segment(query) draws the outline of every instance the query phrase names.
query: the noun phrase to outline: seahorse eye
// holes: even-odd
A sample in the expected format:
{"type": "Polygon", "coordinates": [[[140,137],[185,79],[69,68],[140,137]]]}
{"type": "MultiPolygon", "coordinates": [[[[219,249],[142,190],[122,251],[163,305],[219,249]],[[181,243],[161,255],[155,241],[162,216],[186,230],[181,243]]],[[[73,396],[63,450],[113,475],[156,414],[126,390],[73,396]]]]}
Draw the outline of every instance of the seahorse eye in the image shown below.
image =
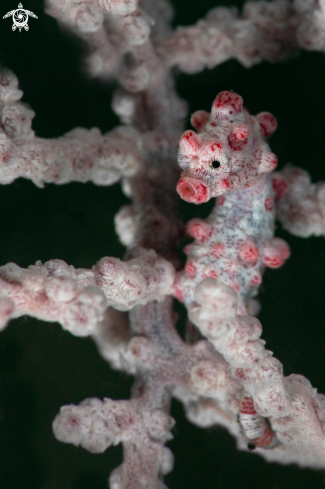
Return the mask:
{"type": "Polygon", "coordinates": [[[221,163],[218,161],[216,160],[212,162],[211,165],[213,169],[218,169],[220,167],[221,163]]]}

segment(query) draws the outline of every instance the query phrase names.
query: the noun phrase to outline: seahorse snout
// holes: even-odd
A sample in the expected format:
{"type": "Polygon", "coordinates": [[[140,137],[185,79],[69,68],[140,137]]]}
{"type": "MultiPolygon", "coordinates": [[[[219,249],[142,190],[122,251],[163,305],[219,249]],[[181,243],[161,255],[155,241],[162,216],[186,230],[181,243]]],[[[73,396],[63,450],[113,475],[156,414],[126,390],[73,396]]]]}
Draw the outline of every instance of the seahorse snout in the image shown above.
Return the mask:
{"type": "Polygon", "coordinates": [[[179,181],[177,185],[177,191],[181,198],[186,201],[192,203],[197,204],[201,204],[206,202],[210,200],[211,195],[210,194],[210,190],[207,185],[200,180],[187,176],[183,176],[179,181]]]}

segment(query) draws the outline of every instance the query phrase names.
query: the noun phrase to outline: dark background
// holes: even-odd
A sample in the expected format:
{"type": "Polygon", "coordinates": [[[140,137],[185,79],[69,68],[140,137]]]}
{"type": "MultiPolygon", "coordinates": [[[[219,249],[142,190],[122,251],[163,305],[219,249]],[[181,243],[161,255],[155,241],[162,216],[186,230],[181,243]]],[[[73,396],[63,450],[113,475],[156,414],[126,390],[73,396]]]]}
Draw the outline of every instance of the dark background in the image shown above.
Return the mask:
{"type": "MultiPolygon", "coordinates": [[[[111,448],[103,455],[93,455],[82,449],[56,442],[51,431],[51,423],[61,405],[79,402],[87,397],[128,398],[132,379],[111,369],[98,354],[92,340],[73,337],[58,325],[24,317],[13,321],[0,336],[0,489],[106,489],[108,475],[121,461],[121,447],[111,448]]],[[[0,265],[12,261],[24,267],[41,260],[60,258],[77,267],[90,267],[103,256],[123,257],[124,247],[117,241],[112,217],[127,200],[118,186],[98,187],[91,184],[48,185],[41,190],[28,181],[19,179],[10,185],[0,187],[0,265]]],[[[106,132],[118,123],[109,105],[114,86],[88,79],[83,67],[83,44],[61,28],[55,20],[44,14],[42,2],[38,0],[25,0],[24,7],[34,12],[40,19],[29,19],[30,32],[11,32],[12,19],[1,20],[3,15],[16,7],[17,0],[2,0],[0,6],[0,63],[14,71],[24,92],[24,99],[36,112],[33,126],[38,137],[56,137],[77,126],[89,128],[96,126],[106,132]]],[[[263,110],[271,111],[278,119],[279,127],[271,142],[272,150],[278,155],[281,168],[287,161],[307,169],[315,181],[325,180],[325,54],[302,52],[298,57],[277,65],[262,63],[248,70],[232,60],[212,70],[193,76],[180,75],[177,80],[179,94],[190,102],[190,110],[209,109],[216,94],[222,90],[234,90],[242,95],[246,105],[253,114],[263,110]]],[[[325,346],[325,273],[324,238],[301,239],[292,237],[278,227],[277,234],[289,242],[293,255],[282,269],[267,271],[261,294],[263,308],[260,316],[268,346],[283,363],[286,374],[297,373],[305,375],[320,392],[325,392],[324,362],[325,346]]],[[[241,489],[325,488],[325,472],[266,463],[256,455],[238,452],[233,438],[220,428],[201,430],[188,423],[179,404],[174,402],[172,412],[177,421],[171,446],[176,460],[174,471],[166,478],[170,489],[241,489]]],[[[188,25],[205,15],[210,8],[221,5],[242,7],[243,1],[173,0],[176,8],[175,24],[188,25]]],[[[198,207],[181,202],[184,219],[208,214],[211,203],[198,207]]]]}

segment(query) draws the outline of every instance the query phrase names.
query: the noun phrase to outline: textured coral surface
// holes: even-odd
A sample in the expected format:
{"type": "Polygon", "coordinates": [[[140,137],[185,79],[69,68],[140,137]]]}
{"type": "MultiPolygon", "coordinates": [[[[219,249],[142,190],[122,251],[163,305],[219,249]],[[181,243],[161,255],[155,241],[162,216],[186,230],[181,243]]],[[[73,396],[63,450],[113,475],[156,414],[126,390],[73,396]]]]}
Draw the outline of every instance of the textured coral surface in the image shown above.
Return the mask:
{"type": "MultiPolygon", "coordinates": [[[[165,474],[171,469],[172,458],[161,443],[174,436],[168,443],[176,458],[174,470],[164,480],[169,487],[252,487],[323,487],[323,474],[306,469],[269,465],[254,455],[235,451],[232,439],[221,428],[207,433],[188,424],[175,400],[170,415],[177,420],[177,428],[173,428],[173,420],[160,410],[141,411],[141,384],[132,406],[119,400],[129,398],[130,383],[128,377],[113,372],[99,356],[91,340],[72,337],[58,325],[23,317],[15,320],[1,335],[2,444],[5,455],[0,480],[5,488],[41,487],[105,488],[108,474],[123,461],[119,449],[110,448],[104,455],[95,455],[55,441],[49,428],[61,405],[76,404],[86,411],[81,437],[75,431],[70,442],[98,452],[112,443],[125,439],[126,478],[130,461],[140,453],[147,478],[156,471],[165,474]],[[132,441],[134,436],[153,455],[154,463],[144,448],[138,452],[132,441]],[[86,423],[92,418],[93,429],[86,423]]],[[[307,170],[313,177],[311,183],[303,172],[293,174],[288,166],[275,187],[280,220],[284,228],[298,236],[323,235],[322,185],[313,184],[325,179],[321,157],[324,151],[323,78],[323,54],[303,53],[300,57],[279,65],[264,63],[247,71],[234,60],[192,79],[180,77],[179,92],[191,104],[191,113],[202,109],[209,111],[217,93],[228,89],[240,93],[252,115],[266,109],[277,116],[279,127],[269,144],[279,160],[278,171],[287,162],[307,170]],[[283,180],[290,185],[285,194],[283,180]]],[[[116,258],[99,261],[103,257],[123,257],[124,249],[117,241],[113,225],[114,216],[128,200],[117,187],[95,187],[90,183],[58,187],[47,185],[41,190],[21,179],[9,186],[1,187],[1,219],[2,233],[1,264],[14,262],[25,268],[40,259],[43,264],[56,257],[73,266],[83,286],[88,287],[92,267],[96,262],[95,276],[108,277],[102,271],[114,269],[116,258]]],[[[104,135],[118,124],[108,118],[110,94],[102,84],[85,80],[79,73],[83,50],[56,27],[53,20],[43,15],[41,7],[36,4],[28,6],[39,15],[39,31],[31,28],[23,40],[8,41],[11,30],[2,35],[6,63],[17,75],[25,94],[23,101],[29,103],[37,114],[32,126],[39,138],[59,137],[77,127],[99,127],[104,135]]],[[[321,366],[323,355],[323,241],[321,237],[306,241],[295,238],[278,228],[277,235],[290,244],[292,256],[281,269],[267,271],[263,278],[261,323],[267,346],[284,365],[285,374],[303,374],[321,392],[325,392],[321,366]]],[[[229,413],[239,413],[238,384],[234,383],[231,397],[226,396],[224,362],[212,355],[210,349],[198,351],[189,345],[183,351],[178,340],[166,333],[164,340],[166,360],[155,364],[155,345],[148,349],[145,331],[139,331],[125,353],[123,368],[131,373],[135,363],[146,372],[164,371],[166,386],[171,378],[169,363],[174,354],[188,363],[188,378],[179,382],[198,387],[205,400],[200,404],[181,389],[175,395],[189,406],[187,416],[202,426],[210,426],[217,417],[219,425],[226,426],[238,437],[240,426],[209,400],[218,391],[220,402],[229,406],[229,413]]],[[[219,36],[217,24],[229,25],[223,44],[228,50],[211,59],[213,48],[200,40],[192,58],[195,66],[179,67],[186,72],[201,71],[200,64],[211,67],[235,56],[247,67],[262,59],[275,60],[281,45],[284,58],[297,49],[287,41],[295,27],[290,8],[284,3],[277,21],[276,37],[271,30],[261,43],[258,29],[266,23],[262,12],[254,30],[249,23],[254,7],[245,7],[252,39],[258,39],[259,52],[249,51],[240,38],[244,21],[232,22],[236,15],[209,15],[209,28],[219,36]]],[[[290,416],[273,420],[272,427],[284,436],[298,436],[293,421],[295,415],[310,425],[323,417],[322,402],[318,404],[317,418],[313,418],[314,405],[303,403],[304,397],[315,399],[315,391],[298,375],[290,377],[285,389],[296,399],[290,416]]],[[[102,355],[118,368],[128,331],[124,313],[112,318],[108,313],[101,324],[118,324],[119,328],[106,338],[111,348],[103,348],[102,355]]],[[[181,204],[186,223],[195,217],[187,229],[198,245],[210,228],[202,224],[212,210],[208,203],[201,209],[191,204],[181,204]]],[[[132,91],[151,77],[155,70],[140,63],[149,54],[141,49],[131,77],[122,73],[120,81],[132,91]]],[[[39,279],[37,292],[63,304],[59,280],[47,281],[39,263],[33,271],[39,279]]],[[[145,40],[151,24],[143,13],[130,17],[130,31],[138,35],[123,38],[119,48],[123,51],[131,39],[145,40]]],[[[194,24],[217,4],[203,4],[192,9],[179,5],[175,24],[194,24]]],[[[147,223],[158,224],[148,247],[157,247],[159,230],[164,228],[172,241],[175,235],[173,219],[166,223],[159,208],[151,214],[146,210],[147,223]]],[[[82,32],[92,36],[103,22],[97,11],[86,10],[75,19],[82,32]]],[[[320,50],[323,35],[311,36],[307,20],[315,17],[321,27],[321,13],[304,15],[307,29],[301,28],[299,44],[320,50]]],[[[135,239],[133,213],[126,210],[120,222],[125,245],[131,246],[135,239]]],[[[167,162],[169,141],[152,134],[143,143],[144,153],[149,154],[153,139],[167,162]]],[[[260,327],[242,321],[243,341],[259,341],[260,327]]],[[[254,246],[246,244],[240,254],[249,272],[254,268],[254,246]]],[[[72,427],[77,424],[79,408],[62,408],[72,427]]],[[[125,98],[121,105],[116,95],[115,103],[126,120],[133,111],[125,98]]],[[[93,69],[104,69],[98,52],[90,62],[93,69]]],[[[149,193],[149,183],[144,179],[144,191],[138,198],[139,207],[149,193]]],[[[153,168],[149,181],[159,183],[160,196],[165,191],[153,168]]],[[[118,488],[124,476],[113,471],[112,482],[118,488]]],[[[108,183],[106,167],[99,176],[95,183],[108,183]]],[[[11,314],[11,303],[4,301],[1,314],[11,314]]],[[[141,309],[133,310],[133,321],[138,325],[141,309]]],[[[155,291],[155,281],[147,284],[147,295],[155,291]]],[[[137,285],[138,269],[133,271],[131,285],[137,285]]],[[[116,42],[119,26],[116,22],[111,42],[116,42]]],[[[75,161],[78,172],[89,159],[75,161]]],[[[105,327],[94,340],[101,346],[105,327]]],[[[77,134],[84,145],[89,131],[77,134]]],[[[196,341],[195,333],[188,328],[189,341],[196,341]]],[[[206,21],[202,21],[199,31],[206,35],[206,21]]],[[[279,371],[275,368],[270,384],[278,379],[279,371]]],[[[158,254],[168,256],[168,246],[158,254]]],[[[79,173],[78,182],[89,180],[79,173]]],[[[296,2],[303,14],[304,2],[296,2]]],[[[124,181],[124,191],[128,194],[128,182],[124,181]]],[[[138,480],[144,474],[132,472],[138,480]]],[[[208,270],[210,280],[218,279],[208,270]]],[[[155,162],[158,156],[154,151],[151,156],[155,162]]],[[[272,459],[272,450],[267,450],[268,458],[272,459]]]]}

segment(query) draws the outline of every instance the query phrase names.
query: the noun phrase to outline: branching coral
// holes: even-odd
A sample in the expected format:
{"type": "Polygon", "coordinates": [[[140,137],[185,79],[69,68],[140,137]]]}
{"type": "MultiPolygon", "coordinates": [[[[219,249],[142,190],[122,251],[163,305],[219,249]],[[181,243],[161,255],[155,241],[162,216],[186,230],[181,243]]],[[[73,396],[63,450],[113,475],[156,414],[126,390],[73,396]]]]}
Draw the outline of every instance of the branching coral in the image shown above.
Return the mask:
{"type": "Polygon", "coordinates": [[[114,222],[121,241],[128,249],[123,260],[103,256],[92,269],[76,268],[57,258],[23,268],[11,263],[0,267],[0,325],[3,329],[10,319],[27,314],[46,321],[56,321],[76,336],[92,335],[100,352],[113,368],[132,374],[135,378],[130,401],[89,398],[77,405],[64,405],[52,424],[56,439],[101,454],[111,445],[123,444],[124,462],[109,476],[111,489],[150,489],[166,487],[162,479],[173,468],[173,456],[165,444],[171,439],[174,422],[169,412],[173,396],[182,402],[188,418],[199,426],[223,425],[236,437],[239,449],[253,449],[267,460],[319,468],[325,465],[325,400],[303,375],[283,376],[282,364],[265,347],[256,299],[266,268],[280,268],[291,254],[286,241],[274,235],[276,217],[294,236],[324,235],[324,183],[312,184],[306,171],[290,166],[276,172],[277,158],[268,145],[268,138],[278,127],[274,116],[264,111],[253,117],[243,105],[243,98],[230,90],[217,94],[210,113],[199,109],[190,117],[194,129],[182,133],[187,107],[174,90],[174,69],[194,74],[234,57],[247,68],[263,60],[278,62],[296,54],[300,48],[324,51],[325,6],[322,1],[290,2],[283,0],[248,2],[240,14],[233,8],[216,8],[194,26],[170,29],[171,10],[167,2],[100,1],[68,2],[50,0],[46,11],[88,42],[88,73],[103,78],[114,77],[120,84],[113,97],[113,108],[122,125],[103,135],[96,127],[90,130],[76,128],[58,139],[38,139],[30,127],[34,112],[22,102],[17,77],[4,69],[0,77],[0,183],[7,184],[22,176],[42,187],[46,183],[91,182],[105,187],[121,180],[123,191],[133,202],[119,211],[114,222]],[[185,230],[195,240],[184,248],[188,258],[184,267],[177,252],[185,228],[178,214],[178,195],[188,203],[203,204],[216,197],[216,205],[207,219],[190,219],[185,230]],[[185,342],[176,331],[172,295],[185,304],[188,311],[188,334],[185,342]]]}

